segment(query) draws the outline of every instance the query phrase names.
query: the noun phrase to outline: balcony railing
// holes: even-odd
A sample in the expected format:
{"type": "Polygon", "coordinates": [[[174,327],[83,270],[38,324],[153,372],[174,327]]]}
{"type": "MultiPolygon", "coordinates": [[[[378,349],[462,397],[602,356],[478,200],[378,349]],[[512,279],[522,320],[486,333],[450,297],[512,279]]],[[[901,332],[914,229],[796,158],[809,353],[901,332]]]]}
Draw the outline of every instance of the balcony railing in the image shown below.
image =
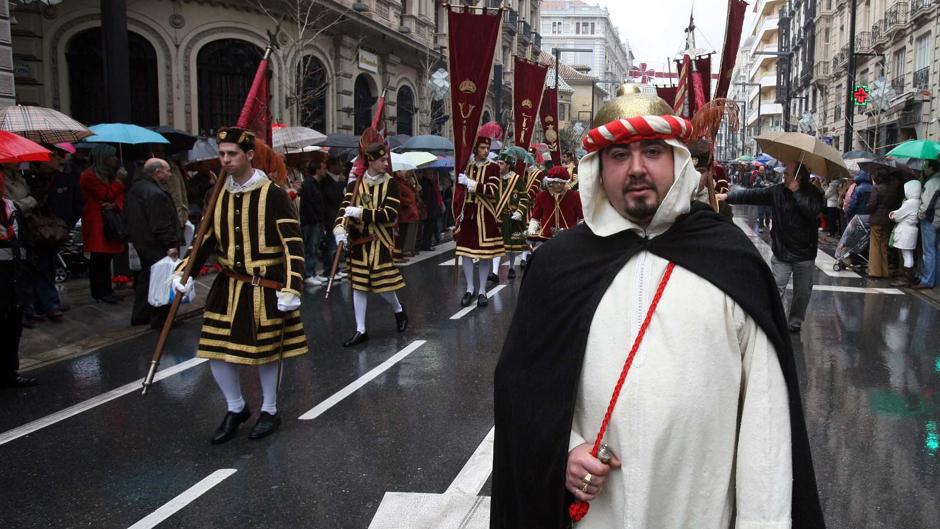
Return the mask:
{"type": "Polygon", "coordinates": [[[910,5],[910,14],[912,20],[925,12],[938,3],[937,0],[911,0],[910,5]]]}
{"type": "Polygon", "coordinates": [[[486,0],[486,7],[495,9],[496,8],[500,8],[503,4],[502,0],[486,0]]]}
{"type": "Polygon", "coordinates": [[[872,32],[861,32],[856,35],[855,48],[855,52],[867,52],[871,50],[872,42],[872,32]]]}
{"type": "Polygon", "coordinates": [[[879,21],[872,25],[871,31],[872,39],[872,43],[875,44],[882,40],[882,37],[886,36],[886,34],[883,30],[883,20],[879,20],[879,21]]]}
{"type": "Polygon", "coordinates": [[[503,26],[505,31],[512,35],[516,34],[518,25],[518,16],[516,10],[510,9],[503,20],[503,26]]]}
{"type": "Polygon", "coordinates": [[[534,47],[537,51],[541,49],[541,44],[542,38],[541,34],[537,32],[533,32],[532,35],[532,43],[534,47]]]}
{"type": "Polygon", "coordinates": [[[531,32],[531,27],[529,23],[525,21],[521,21],[519,24],[520,27],[519,32],[520,41],[521,40],[527,43],[530,42],[531,36],[532,30],[531,32]]]}
{"type": "Polygon", "coordinates": [[[907,23],[908,19],[908,12],[909,4],[907,3],[897,2],[885,12],[884,27],[885,33],[889,33],[894,30],[899,28],[907,23]]]}
{"type": "Polygon", "coordinates": [[[905,84],[905,77],[902,75],[891,80],[891,86],[895,92],[895,93],[900,94],[904,92],[905,84]]]}
{"type": "Polygon", "coordinates": [[[927,90],[929,86],[930,69],[929,66],[915,71],[913,75],[913,88],[917,90],[927,90]]]}
{"type": "Polygon", "coordinates": [[[833,74],[846,66],[848,62],[848,47],[844,46],[832,59],[832,68],[833,74]]]}
{"type": "Polygon", "coordinates": [[[828,79],[830,75],[830,61],[817,61],[815,65],[815,77],[820,80],[828,79]]]}
{"type": "Polygon", "coordinates": [[[813,69],[807,64],[802,71],[800,75],[800,83],[805,86],[811,82],[813,75],[813,69]]]}

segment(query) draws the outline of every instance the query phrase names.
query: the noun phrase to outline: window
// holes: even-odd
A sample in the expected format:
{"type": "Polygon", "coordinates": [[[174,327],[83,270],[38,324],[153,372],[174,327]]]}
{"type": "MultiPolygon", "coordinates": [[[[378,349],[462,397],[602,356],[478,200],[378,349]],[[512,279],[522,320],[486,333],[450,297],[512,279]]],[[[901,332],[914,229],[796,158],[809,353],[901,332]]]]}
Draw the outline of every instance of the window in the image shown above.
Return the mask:
{"type": "Polygon", "coordinates": [[[899,79],[903,78],[905,74],[906,60],[906,49],[902,48],[896,52],[893,57],[893,73],[895,79],[899,79]]]}
{"type": "Polygon", "coordinates": [[[830,28],[826,27],[824,31],[824,40],[825,44],[829,44],[830,42],[830,28]]]}
{"type": "Polygon", "coordinates": [[[354,85],[354,134],[358,135],[371,125],[373,112],[372,110],[377,98],[372,95],[372,87],[369,78],[366,74],[360,74],[356,79],[354,85]]]}
{"type": "Polygon", "coordinates": [[[596,23],[592,22],[590,24],[590,33],[591,35],[595,34],[595,24],[596,23]]]}
{"type": "Polygon", "coordinates": [[[917,71],[928,66],[930,62],[930,48],[929,50],[931,34],[927,33],[917,38],[915,42],[915,58],[914,71],[917,71]]]}
{"type": "Polygon", "coordinates": [[[412,90],[406,86],[402,86],[398,91],[396,102],[397,117],[396,121],[397,133],[411,136],[414,132],[414,116],[416,112],[414,97],[412,90]]]}
{"type": "Polygon", "coordinates": [[[324,65],[317,58],[308,55],[303,57],[298,65],[298,84],[301,88],[299,96],[301,125],[320,131],[327,131],[326,120],[326,101],[329,88],[324,65]]]}
{"type": "Polygon", "coordinates": [[[252,83],[263,52],[260,48],[249,42],[237,39],[222,39],[210,43],[202,47],[197,55],[198,97],[199,127],[201,133],[210,133],[223,126],[228,126],[236,122],[252,83]]]}

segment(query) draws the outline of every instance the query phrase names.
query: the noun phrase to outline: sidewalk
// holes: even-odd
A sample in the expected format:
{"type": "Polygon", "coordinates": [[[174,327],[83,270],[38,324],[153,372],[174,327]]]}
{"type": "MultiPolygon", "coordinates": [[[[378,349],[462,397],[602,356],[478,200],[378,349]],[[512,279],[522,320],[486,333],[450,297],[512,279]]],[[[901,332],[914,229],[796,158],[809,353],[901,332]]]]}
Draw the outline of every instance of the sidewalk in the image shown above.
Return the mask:
{"type": "MultiPolygon", "coordinates": [[[[87,277],[78,277],[57,285],[62,302],[71,306],[59,323],[43,319],[36,323],[33,329],[24,328],[20,344],[20,372],[26,372],[65,359],[82,355],[102,347],[116,343],[151,332],[159,332],[146,325],[130,327],[130,315],[133,303],[133,289],[116,289],[115,294],[123,300],[117,304],[98,303],[91,296],[87,277]]],[[[206,295],[216,274],[212,273],[200,277],[197,281],[196,298],[192,304],[181,305],[177,318],[187,319],[201,315],[206,295]]]]}

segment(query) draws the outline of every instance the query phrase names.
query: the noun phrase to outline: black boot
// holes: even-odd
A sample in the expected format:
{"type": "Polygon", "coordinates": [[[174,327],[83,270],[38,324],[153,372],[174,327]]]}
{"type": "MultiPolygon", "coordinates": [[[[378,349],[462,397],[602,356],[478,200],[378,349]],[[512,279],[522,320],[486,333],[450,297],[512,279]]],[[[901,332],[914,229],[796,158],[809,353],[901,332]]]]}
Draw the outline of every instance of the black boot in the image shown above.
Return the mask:
{"type": "Polygon", "coordinates": [[[516,273],[514,269],[515,268],[510,268],[507,273],[507,277],[510,281],[511,280],[516,278],[516,273]]]}
{"type": "Polygon", "coordinates": [[[490,272],[487,277],[487,282],[489,283],[493,283],[498,284],[499,282],[499,278],[497,274],[490,272]]]}
{"type": "Polygon", "coordinates": [[[227,412],[222,422],[215,432],[211,440],[211,444],[221,444],[233,438],[235,435],[240,424],[250,419],[251,413],[246,405],[243,410],[237,413],[233,412],[227,412]]]}
{"type": "Polygon", "coordinates": [[[460,304],[462,307],[466,307],[470,305],[473,299],[473,293],[471,292],[466,292],[462,298],[461,299],[460,304]]]}
{"type": "Polygon", "coordinates": [[[276,414],[273,415],[263,411],[260,414],[258,419],[248,436],[250,440],[256,440],[264,437],[276,431],[281,423],[281,418],[276,414]]]}
{"type": "Polygon", "coordinates": [[[402,311],[395,313],[395,317],[398,331],[400,333],[407,331],[409,320],[403,304],[401,307],[402,311]]]}
{"type": "Polygon", "coordinates": [[[477,300],[477,307],[484,307],[488,305],[488,299],[485,294],[479,294],[477,300]]]}
{"type": "Polygon", "coordinates": [[[352,336],[343,343],[343,347],[351,347],[362,343],[368,341],[369,338],[367,332],[361,332],[356,331],[352,336]]]}

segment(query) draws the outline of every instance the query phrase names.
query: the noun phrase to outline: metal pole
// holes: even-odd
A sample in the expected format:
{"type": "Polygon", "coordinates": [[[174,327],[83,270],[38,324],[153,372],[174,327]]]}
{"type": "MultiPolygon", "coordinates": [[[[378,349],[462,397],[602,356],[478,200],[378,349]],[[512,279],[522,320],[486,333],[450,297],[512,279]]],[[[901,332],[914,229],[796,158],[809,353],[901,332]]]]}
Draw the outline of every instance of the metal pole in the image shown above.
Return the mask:
{"type": "Polygon", "coordinates": [[[555,72],[554,87],[556,90],[558,89],[560,64],[560,50],[557,48],[553,48],[553,52],[555,60],[555,72]]]}
{"type": "Polygon", "coordinates": [[[844,152],[850,152],[853,148],[854,109],[853,98],[853,91],[856,65],[855,50],[856,17],[857,5],[857,0],[850,0],[849,15],[849,41],[846,88],[845,107],[845,121],[844,152]]]}
{"type": "Polygon", "coordinates": [[[129,123],[132,119],[132,113],[130,81],[126,0],[101,0],[100,4],[103,47],[103,63],[105,82],[104,98],[107,118],[110,122],[129,123]]]}
{"type": "Polygon", "coordinates": [[[594,120],[595,102],[595,98],[596,80],[592,78],[592,82],[591,103],[591,115],[590,120],[592,124],[594,120]]]}
{"type": "Polygon", "coordinates": [[[745,145],[747,125],[747,101],[744,101],[742,105],[742,111],[743,115],[742,122],[743,124],[741,132],[741,155],[745,154],[745,145]]]}

